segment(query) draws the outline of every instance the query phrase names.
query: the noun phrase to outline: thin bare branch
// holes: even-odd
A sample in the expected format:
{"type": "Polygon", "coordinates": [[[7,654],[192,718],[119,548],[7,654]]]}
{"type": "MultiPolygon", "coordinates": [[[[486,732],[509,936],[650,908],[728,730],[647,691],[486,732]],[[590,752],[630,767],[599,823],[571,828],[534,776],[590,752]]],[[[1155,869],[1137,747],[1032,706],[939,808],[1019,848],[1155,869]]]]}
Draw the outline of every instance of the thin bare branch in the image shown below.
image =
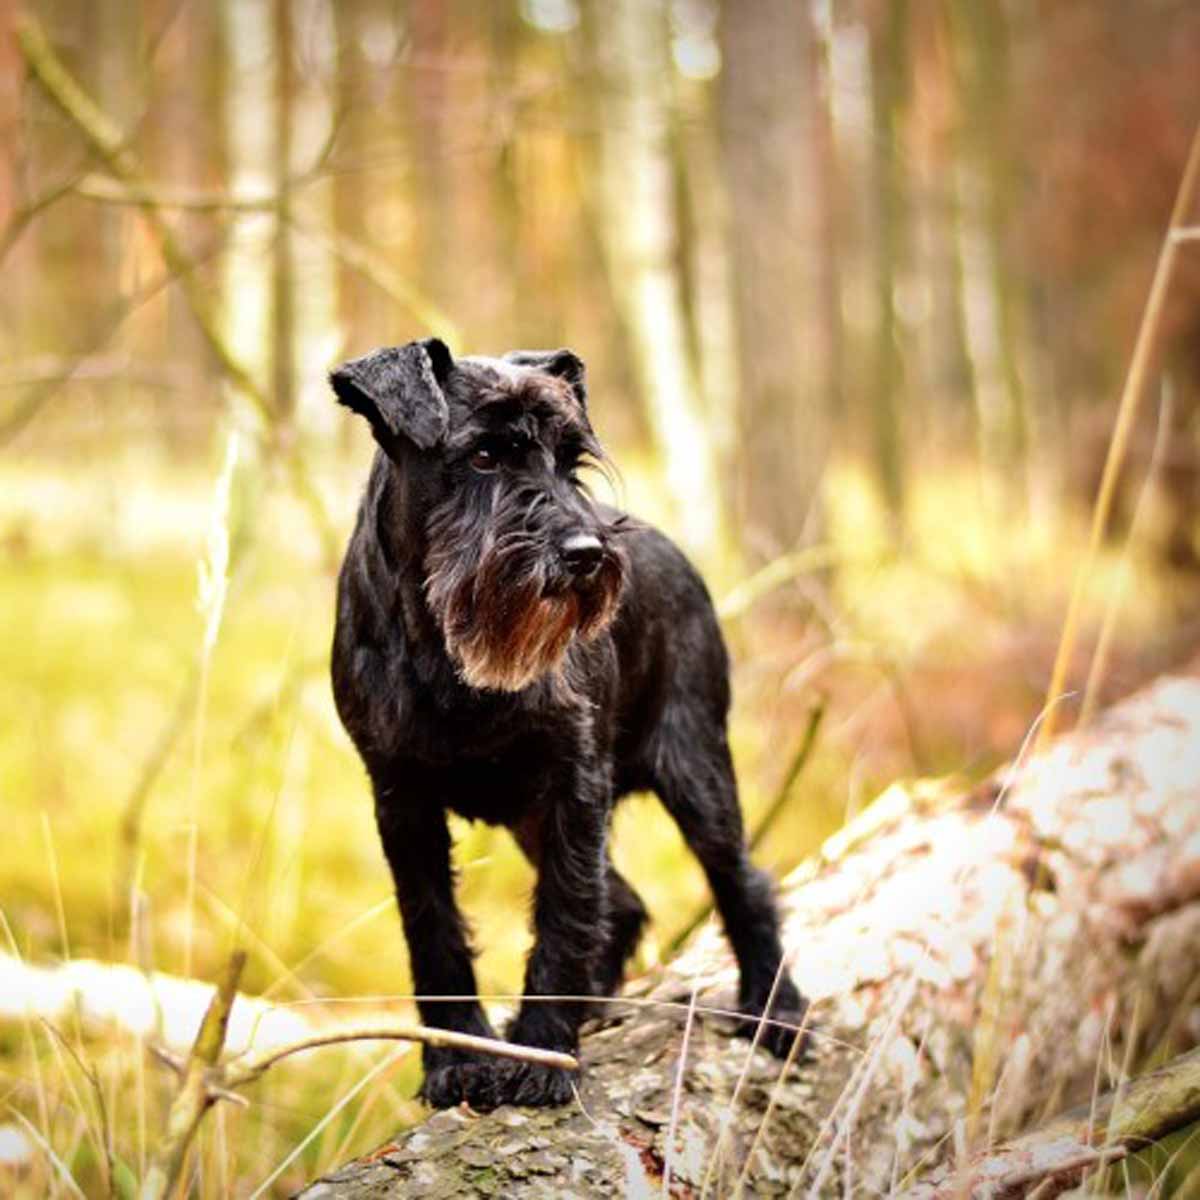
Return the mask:
{"type": "Polygon", "coordinates": [[[767,594],[806,573],[824,571],[845,561],[832,546],[822,544],[808,547],[796,552],[785,554],[771,561],[738,584],[725,595],[717,606],[719,615],[724,620],[730,620],[741,616],[767,594]]]}
{"type": "MultiPolygon", "coordinates": [[[[117,126],[72,77],[54,51],[39,23],[26,12],[16,20],[17,41],[31,72],[54,103],[74,123],[93,152],[104,162],[116,180],[135,196],[142,195],[137,204],[157,242],[168,271],[179,286],[208,347],[231,385],[254,406],[267,428],[277,433],[277,415],[267,393],[239,359],[220,331],[218,320],[194,271],[195,261],[185,252],[159,207],[146,198],[148,187],[137,157],[127,146],[117,126]]],[[[327,561],[336,561],[336,537],[323,502],[301,457],[294,452],[287,454],[287,467],[293,488],[309,510],[319,534],[327,561]]]]}
{"type": "Polygon", "coordinates": [[[261,192],[240,194],[220,191],[173,188],[145,183],[138,187],[126,186],[105,176],[93,173],[82,176],[74,185],[74,192],[85,199],[108,204],[208,212],[269,212],[276,207],[277,201],[274,192],[261,192]]]}
{"type": "Polygon", "coordinates": [[[0,236],[0,265],[7,255],[33,220],[65,196],[70,195],[75,189],[82,174],[77,172],[49,186],[40,193],[13,211],[0,236]]]}
{"type": "Polygon", "coordinates": [[[289,221],[297,231],[325,249],[361,275],[410,312],[435,335],[453,345],[459,342],[459,332],[453,320],[409,282],[384,263],[379,254],[344,234],[332,232],[302,218],[293,211],[289,215],[289,221]]]}
{"type": "MultiPolygon", "coordinates": [[[[94,153],[103,160],[115,178],[135,195],[147,190],[136,156],[127,146],[119,128],[72,77],[54,51],[39,23],[27,13],[20,15],[16,24],[17,40],[30,70],[49,97],[74,124],[94,153]]],[[[157,206],[147,199],[137,203],[157,240],[165,263],[178,283],[210,349],[228,378],[270,422],[272,412],[267,396],[222,337],[216,319],[194,275],[193,265],[157,206]]]]}
{"type": "Polygon", "coordinates": [[[244,950],[236,950],[231,957],[226,976],[212,998],[184,1068],[183,1081],[168,1114],[167,1128],[144,1182],[142,1192],[142,1200],[158,1200],[171,1193],[181,1173],[187,1154],[204,1114],[215,1099],[211,1087],[210,1074],[217,1065],[224,1046],[229,1020],[246,957],[244,950]]]}
{"type": "Polygon", "coordinates": [[[416,1024],[399,1023],[384,1025],[350,1026],[305,1038],[277,1047],[240,1065],[226,1067],[220,1076],[225,1087],[241,1087],[258,1079],[272,1066],[287,1057],[322,1046],[372,1040],[410,1041],[432,1046],[468,1050],[504,1058],[573,1071],[578,1070],[578,1062],[574,1057],[558,1052],[416,1024]]]}

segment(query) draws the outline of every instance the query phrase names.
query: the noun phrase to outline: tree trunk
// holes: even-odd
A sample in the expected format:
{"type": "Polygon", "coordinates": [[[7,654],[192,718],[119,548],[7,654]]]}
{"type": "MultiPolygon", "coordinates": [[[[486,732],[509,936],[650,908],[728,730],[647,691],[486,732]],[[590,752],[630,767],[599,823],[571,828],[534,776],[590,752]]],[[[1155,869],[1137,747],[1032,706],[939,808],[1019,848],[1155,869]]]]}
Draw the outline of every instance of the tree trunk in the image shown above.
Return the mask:
{"type": "Polygon", "coordinates": [[[828,200],[828,161],[821,159],[823,122],[815,30],[809,5],[786,0],[763,0],[749,5],[725,4],[722,9],[720,99],[724,159],[729,180],[739,383],[741,461],[740,500],[750,546],[767,558],[820,535],[820,486],[828,455],[836,314],[830,311],[832,270],[824,264],[832,251],[831,224],[821,211],[828,200]]]}
{"type": "Polygon", "coordinates": [[[1007,482],[1007,501],[1020,507],[1028,494],[1027,469],[1031,419],[1020,368],[1017,293],[1012,265],[1016,243],[1012,228],[1017,173],[1012,146],[1009,34],[1007,19],[1002,6],[978,5],[948,10],[963,26],[952,35],[957,50],[960,90],[966,104],[959,172],[967,281],[976,288],[974,319],[968,314],[979,393],[981,445],[987,462],[989,458],[1007,482]]]}
{"type": "Polygon", "coordinates": [[[1166,677],[1037,757],[966,792],[940,782],[893,787],[783,883],[786,938],[798,981],[815,1002],[814,1052],[808,1062],[790,1070],[728,1035],[720,1018],[688,1012],[728,1004],[735,976],[723,941],[710,926],[671,965],[637,984],[585,1038],[579,1103],[548,1111],[505,1109],[483,1117],[465,1109],[443,1112],[308,1188],[305,1197],[456,1196],[754,1195],[891,1193],[1100,1091],[1118,1074],[1153,1064],[1197,1041],[1200,1017],[1200,661],[1187,676],[1166,677]]]}
{"type": "Polygon", "coordinates": [[[900,270],[901,232],[904,221],[905,194],[903,156],[897,144],[902,111],[907,101],[908,82],[906,72],[909,14],[906,0],[895,0],[878,17],[870,32],[874,145],[873,152],[874,246],[875,288],[876,298],[874,367],[871,388],[877,470],[889,516],[897,530],[901,527],[905,497],[904,450],[899,398],[904,394],[896,315],[895,293],[900,270]]]}
{"type": "Polygon", "coordinates": [[[674,521],[690,549],[708,548],[721,537],[722,491],[715,464],[715,445],[700,405],[700,388],[695,358],[689,343],[679,263],[680,247],[672,156],[668,79],[667,14],[664,4],[637,0],[615,0],[603,7],[603,33],[595,42],[599,68],[600,151],[598,228],[618,317],[630,340],[632,362],[648,424],[664,464],[666,481],[675,507],[674,521]]]}
{"type": "Polygon", "coordinates": [[[290,220],[291,198],[289,192],[292,171],[294,67],[292,1],[273,0],[272,19],[275,50],[275,83],[273,101],[273,120],[274,130],[272,164],[273,190],[277,198],[272,243],[271,361],[273,401],[279,433],[286,438],[295,414],[295,324],[294,301],[296,277],[290,220]]]}
{"type": "MultiPolygon", "coordinates": [[[[222,38],[228,54],[223,118],[226,130],[229,190],[240,194],[269,195],[274,181],[270,169],[272,159],[271,122],[276,64],[272,56],[263,57],[263,47],[273,45],[270,0],[221,0],[222,38]]],[[[270,262],[274,221],[268,212],[250,212],[230,215],[228,248],[224,256],[220,308],[221,332],[238,361],[245,365],[256,385],[266,390],[272,374],[272,277],[263,265],[270,262]]],[[[256,411],[239,389],[226,384],[227,400],[239,423],[249,428],[265,428],[269,414],[256,411]]]]}

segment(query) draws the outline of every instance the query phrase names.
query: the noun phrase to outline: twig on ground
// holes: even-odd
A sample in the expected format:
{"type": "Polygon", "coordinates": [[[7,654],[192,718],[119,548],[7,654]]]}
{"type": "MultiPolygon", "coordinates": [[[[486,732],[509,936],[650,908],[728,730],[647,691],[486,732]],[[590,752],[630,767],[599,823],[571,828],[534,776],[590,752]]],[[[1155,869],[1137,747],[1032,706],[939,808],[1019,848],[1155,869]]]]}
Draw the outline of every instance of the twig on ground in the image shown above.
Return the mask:
{"type": "Polygon", "coordinates": [[[574,1071],[579,1068],[575,1057],[563,1053],[416,1024],[398,1023],[384,1025],[350,1026],[307,1037],[278,1047],[240,1063],[227,1065],[220,1076],[225,1087],[234,1088],[253,1082],[282,1059],[301,1052],[328,1045],[369,1040],[394,1040],[416,1042],[431,1046],[473,1051],[535,1064],[574,1071]]]}
{"type": "Polygon", "coordinates": [[[226,977],[212,998],[186,1061],[161,1048],[152,1047],[152,1054],[183,1081],[169,1111],[167,1127],[143,1184],[142,1200],[158,1200],[170,1194],[180,1176],[188,1152],[207,1109],[218,1100],[246,1103],[233,1090],[254,1082],[284,1058],[319,1047],[350,1042],[392,1040],[459,1049],[574,1071],[579,1068],[575,1057],[553,1051],[414,1024],[394,1023],[343,1026],[286,1043],[262,1053],[221,1062],[229,1021],[246,958],[245,950],[238,950],[232,955],[226,977]]]}

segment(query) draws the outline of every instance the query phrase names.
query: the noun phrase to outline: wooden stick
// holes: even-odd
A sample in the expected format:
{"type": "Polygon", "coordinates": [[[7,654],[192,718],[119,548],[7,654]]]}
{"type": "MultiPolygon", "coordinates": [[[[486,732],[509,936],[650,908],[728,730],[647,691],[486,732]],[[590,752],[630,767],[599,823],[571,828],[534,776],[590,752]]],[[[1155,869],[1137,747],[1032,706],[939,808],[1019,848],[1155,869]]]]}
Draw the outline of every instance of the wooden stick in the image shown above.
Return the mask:
{"type": "Polygon", "coordinates": [[[184,1067],[182,1084],[170,1108],[166,1130],[142,1186],[142,1200],[160,1200],[172,1192],[178,1180],[189,1149],[205,1113],[214,1100],[210,1084],[210,1075],[216,1067],[224,1046],[229,1019],[246,959],[245,950],[236,950],[231,957],[226,976],[212,998],[184,1067]]]}
{"type": "Polygon", "coordinates": [[[576,1072],[580,1064],[572,1055],[444,1029],[413,1024],[400,1023],[386,1025],[350,1026],[307,1037],[272,1049],[237,1066],[230,1064],[221,1074],[222,1084],[229,1089],[256,1081],[265,1071],[286,1057],[317,1047],[356,1041],[381,1040],[398,1040],[416,1042],[432,1046],[467,1050],[576,1072]]]}

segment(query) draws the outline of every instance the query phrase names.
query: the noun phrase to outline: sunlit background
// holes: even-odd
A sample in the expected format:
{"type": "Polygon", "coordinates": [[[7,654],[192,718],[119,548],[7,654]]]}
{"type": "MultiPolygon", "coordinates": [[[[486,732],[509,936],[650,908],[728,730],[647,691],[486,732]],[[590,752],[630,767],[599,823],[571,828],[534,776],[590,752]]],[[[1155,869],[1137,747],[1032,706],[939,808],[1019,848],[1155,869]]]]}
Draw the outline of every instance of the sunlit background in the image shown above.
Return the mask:
{"type": "MultiPolygon", "coordinates": [[[[569,345],[588,363],[593,421],[620,470],[619,500],[679,538],[709,578],[735,658],[733,744],[758,859],[781,874],[898,776],[982,772],[1016,751],[1042,706],[1128,362],[1195,121],[1200,8],[1187,0],[755,0],[542,0],[481,4],[420,0],[45,0],[22,27],[19,3],[0,1],[0,794],[7,817],[0,845],[0,1192],[130,1191],[158,1142],[175,1078],[145,1053],[148,1040],[185,1050],[198,1009],[236,943],[250,950],[243,988],[271,1003],[278,1036],[409,991],[406,956],[362,769],[334,715],[326,674],[335,572],[372,451],[368,432],[331,401],[324,375],[340,358],[435,333],[461,353],[569,345]]],[[[1122,693],[1195,648],[1200,480],[1200,251],[1176,270],[1105,546],[1090,575],[1064,712],[1077,712],[1106,611],[1113,635],[1089,699],[1122,693]]],[[[241,1108],[218,1106],[195,1158],[197,1195],[282,1193],[418,1117],[419,1055],[369,1046],[316,1053],[270,1073],[241,1108]]],[[[530,874],[503,831],[457,829],[461,888],[478,937],[480,988],[502,996],[520,986],[530,874]]],[[[656,917],[641,966],[665,955],[704,902],[703,878],[653,801],[634,798],[617,817],[615,854],[656,917]]]]}

